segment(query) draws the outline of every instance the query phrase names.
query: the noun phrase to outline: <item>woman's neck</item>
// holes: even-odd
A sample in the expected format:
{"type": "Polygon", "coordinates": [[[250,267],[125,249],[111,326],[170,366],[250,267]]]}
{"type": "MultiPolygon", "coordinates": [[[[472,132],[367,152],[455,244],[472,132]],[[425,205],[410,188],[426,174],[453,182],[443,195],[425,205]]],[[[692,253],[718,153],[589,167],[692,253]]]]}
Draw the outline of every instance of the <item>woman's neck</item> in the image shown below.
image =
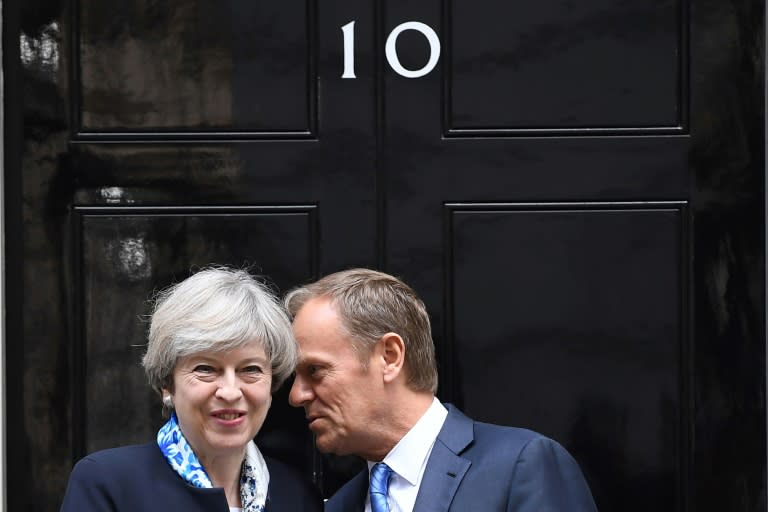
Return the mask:
{"type": "Polygon", "coordinates": [[[200,461],[207,473],[214,487],[220,487],[224,489],[227,502],[230,507],[241,507],[240,490],[240,481],[242,465],[245,455],[244,451],[238,454],[226,455],[206,458],[200,457],[200,461]]]}

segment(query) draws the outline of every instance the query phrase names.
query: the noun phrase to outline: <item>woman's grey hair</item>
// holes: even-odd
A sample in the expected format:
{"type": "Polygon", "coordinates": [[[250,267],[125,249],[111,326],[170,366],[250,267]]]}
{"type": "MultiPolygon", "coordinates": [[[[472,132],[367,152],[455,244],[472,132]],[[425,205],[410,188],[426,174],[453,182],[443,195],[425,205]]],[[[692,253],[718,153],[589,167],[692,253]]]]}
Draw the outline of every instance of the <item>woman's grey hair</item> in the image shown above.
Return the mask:
{"type": "Polygon", "coordinates": [[[272,391],[278,389],[295,368],[297,359],[297,346],[287,314],[267,287],[246,271],[224,267],[208,267],[162,291],[156,296],[150,322],[147,350],[142,361],[150,386],[162,395],[162,388],[173,390],[173,371],[179,359],[194,354],[211,351],[217,352],[231,350],[253,343],[260,344],[272,364],[272,391]]]}

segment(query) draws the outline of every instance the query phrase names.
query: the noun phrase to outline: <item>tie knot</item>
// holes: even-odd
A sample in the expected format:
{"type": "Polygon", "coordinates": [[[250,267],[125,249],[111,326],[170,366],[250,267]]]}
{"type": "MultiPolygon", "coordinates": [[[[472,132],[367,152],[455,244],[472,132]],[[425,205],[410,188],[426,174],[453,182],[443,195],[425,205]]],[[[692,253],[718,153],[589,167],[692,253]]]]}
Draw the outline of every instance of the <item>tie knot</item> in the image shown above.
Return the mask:
{"type": "Polygon", "coordinates": [[[376,463],[371,470],[371,483],[370,485],[372,492],[379,492],[385,495],[387,494],[388,490],[389,481],[393,471],[386,463],[376,463]]]}
{"type": "Polygon", "coordinates": [[[389,481],[393,471],[389,466],[384,463],[378,463],[373,466],[370,475],[370,494],[372,509],[373,512],[388,512],[387,498],[389,481]]]}

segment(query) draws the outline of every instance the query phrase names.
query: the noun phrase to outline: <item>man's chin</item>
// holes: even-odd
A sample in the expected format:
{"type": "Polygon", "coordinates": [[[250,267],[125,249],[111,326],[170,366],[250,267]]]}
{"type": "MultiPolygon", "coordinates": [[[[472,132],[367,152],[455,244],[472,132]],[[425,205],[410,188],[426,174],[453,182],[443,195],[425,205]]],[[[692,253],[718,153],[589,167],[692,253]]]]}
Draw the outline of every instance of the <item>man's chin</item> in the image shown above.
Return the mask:
{"type": "Polygon", "coordinates": [[[317,449],[321,452],[325,454],[334,454],[338,455],[337,450],[337,446],[330,440],[325,439],[321,436],[317,436],[315,440],[315,444],[317,449]]]}
{"type": "Polygon", "coordinates": [[[346,448],[339,438],[335,436],[325,435],[321,435],[317,434],[315,438],[315,446],[322,454],[330,454],[338,456],[355,455],[347,448],[346,448]]]}

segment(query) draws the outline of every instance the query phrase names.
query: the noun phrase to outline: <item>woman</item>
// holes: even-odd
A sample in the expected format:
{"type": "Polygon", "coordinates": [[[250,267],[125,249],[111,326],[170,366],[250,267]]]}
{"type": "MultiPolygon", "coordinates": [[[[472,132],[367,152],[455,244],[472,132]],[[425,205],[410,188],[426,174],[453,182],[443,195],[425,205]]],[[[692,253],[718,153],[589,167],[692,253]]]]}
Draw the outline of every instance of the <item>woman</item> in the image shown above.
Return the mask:
{"type": "Polygon", "coordinates": [[[244,512],[322,510],[322,502],[314,488],[286,466],[261,455],[253,440],[263,423],[271,402],[271,395],[295,369],[297,352],[289,320],[272,295],[245,271],[210,267],[163,291],[156,301],[150,324],[148,348],[142,362],[150,384],[160,395],[164,411],[171,417],[158,433],[156,442],[101,451],[83,458],[73,469],[61,510],[67,512],[110,511],[240,511],[244,512]]]}

